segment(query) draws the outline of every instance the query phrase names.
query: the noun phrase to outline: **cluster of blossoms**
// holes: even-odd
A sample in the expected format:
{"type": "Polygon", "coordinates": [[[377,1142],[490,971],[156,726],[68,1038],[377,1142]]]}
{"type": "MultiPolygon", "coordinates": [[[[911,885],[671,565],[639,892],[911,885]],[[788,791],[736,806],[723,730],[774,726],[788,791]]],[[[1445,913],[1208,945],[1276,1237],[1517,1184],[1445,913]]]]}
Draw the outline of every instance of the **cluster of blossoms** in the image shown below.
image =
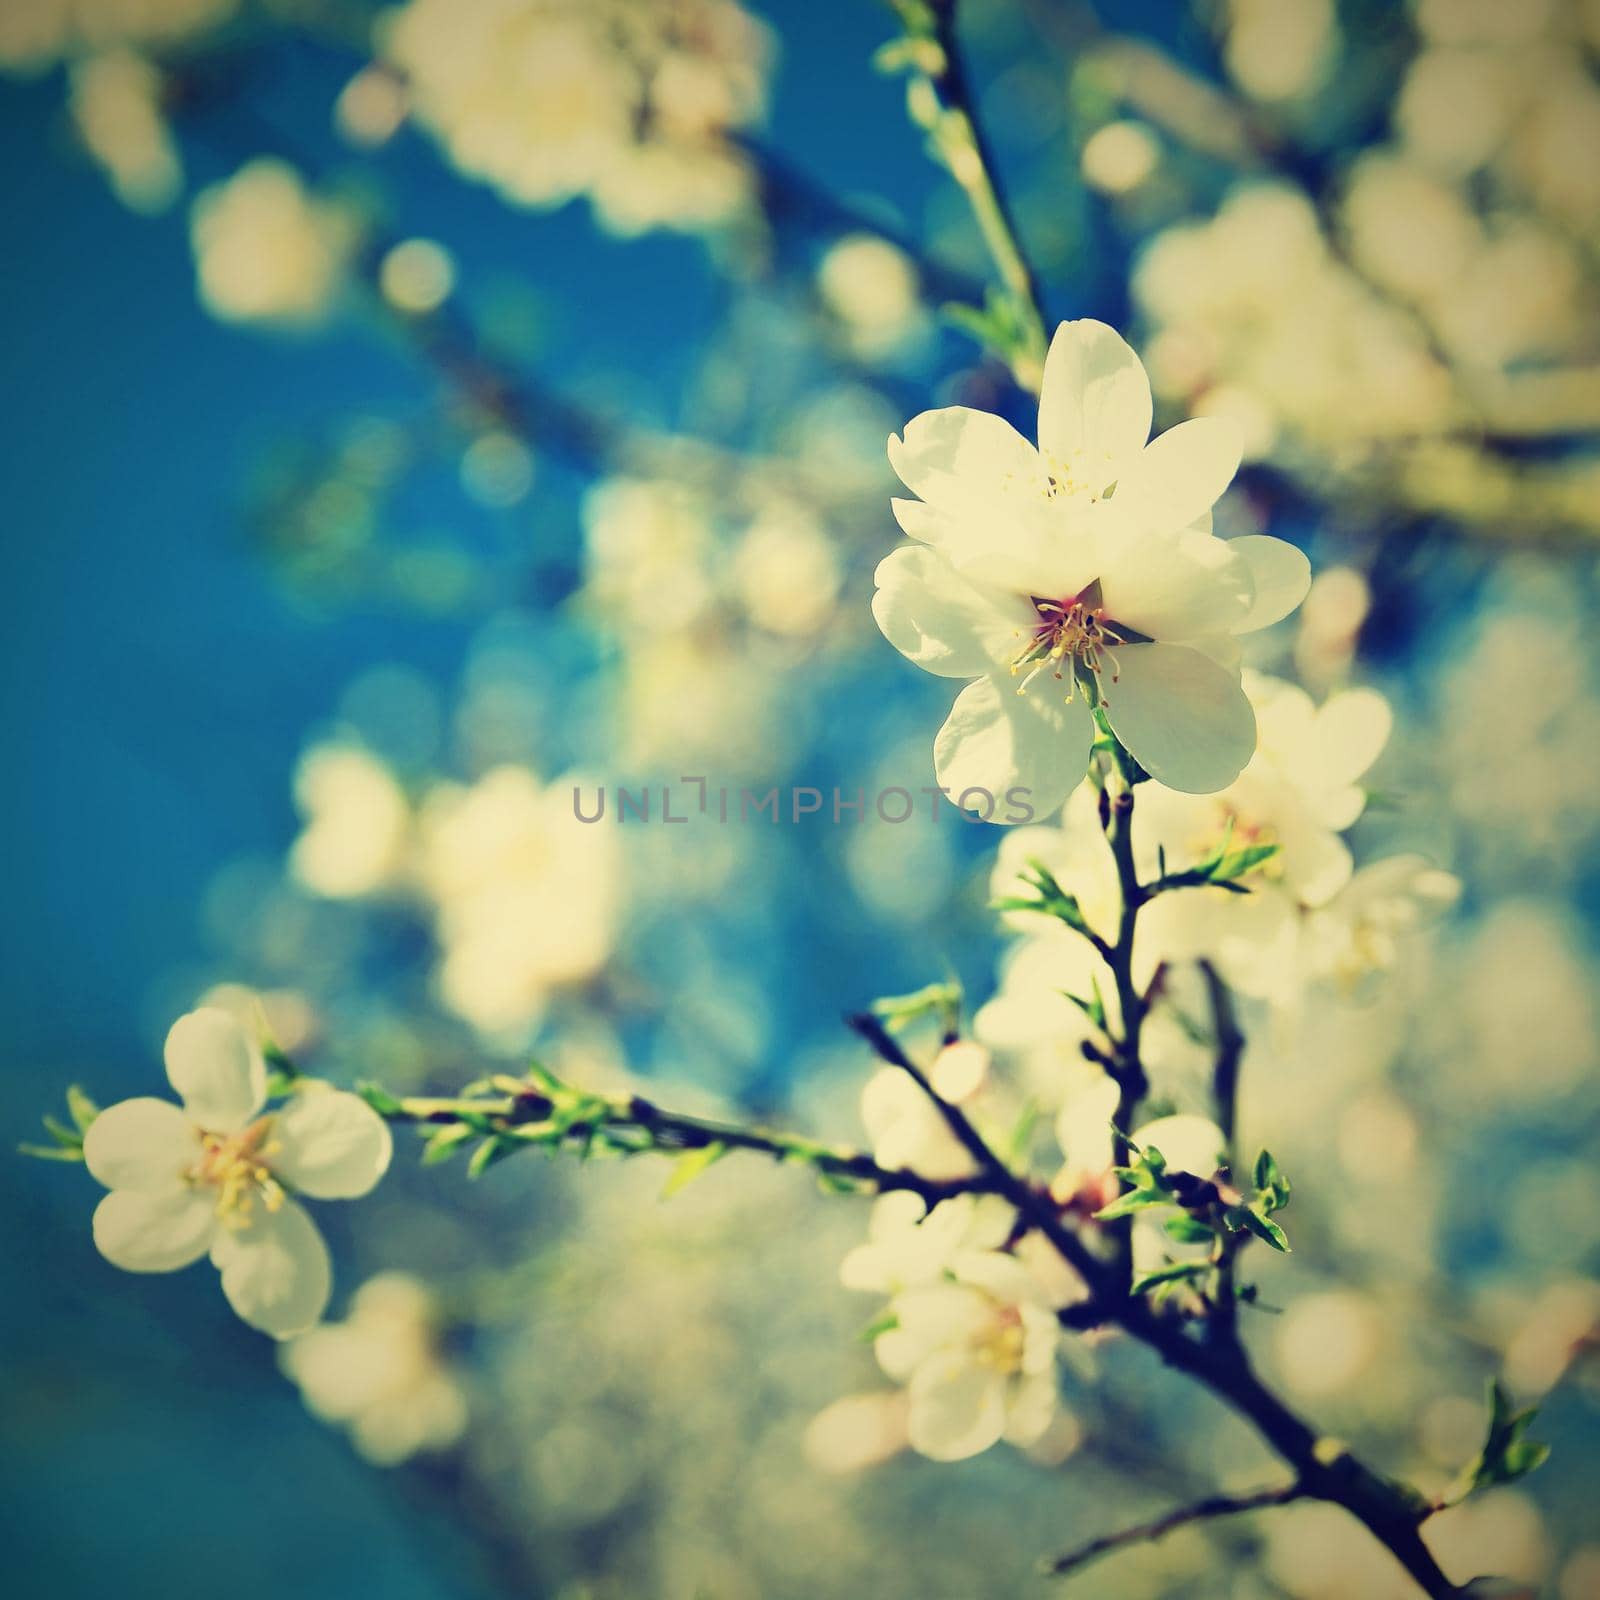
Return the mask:
{"type": "Polygon", "coordinates": [[[583,827],[572,814],[570,776],[545,786],[525,767],[499,764],[470,784],[436,782],[414,801],[387,766],[372,754],[350,745],[327,744],[307,751],[296,777],[296,799],[307,822],[291,853],[291,869],[305,887],[330,898],[396,897],[421,903],[430,917],[439,951],[436,981],[443,1005],[488,1037],[521,1042],[538,1023],[555,995],[596,976],[612,952],[617,933],[621,864],[615,830],[583,827]]]}
{"type": "Polygon", "coordinates": [[[346,1319],[322,1324],[280,1346],[280,1365],[301,1392],[308,1409],[324,1421],[344,1426],[360,1454],[378,1465],[393,1465],[421,1452],[444,1450],[459,1441],[468,1424],[467,1392],[441,1352],[439,1311],[425,1285],[404,1273],[384,1273],[365,1281],[352,1297],[346,1319]]]}
{"type": "Polygon", "coordinates": [[[691,761],[731,773],[764,773],[779,754],[771,726],[773,701],[781,695],[785,645],[813,640],[833,619],[843,574],[835,541],[805,508],[774,496],[741,515],[730,515],[706,490],[656,478],[610,477],[592,486],[583,499],[585,585],[579,602],[617,652],[614,717],[623,766],[652,771],[691,761]]]}
{"type": "Polygon", "coordinates": [[[19,0],[0,11],[0,69],[41,70],[58,60],[116,47],[166,45],[224,23],[238,8],[238,0],[19,0]]]}
{"type": "Polygon", "coordinates": [[[206,1007],[178,1019],[164,1045],[167,1076],[183,1105],[149,1097],[127,1100],[102,1111],[87,1128],[82,1151],[90,1174],[110,1191],[94,1212],[95,1245],[111,1263],[132,1272],[173,1272],[209,1254],[230,1304],[243,1320],[280,1340],[302,1332],[320,1320],[332,1288],[327,1245],[298,1198],[349,1199],[367,1194],[386,1172],[393,1148],[389,1127],[361,1097],[321,1085],[291,1086],[281,1102],[269,1108],[269,1076],[261,1049],[232,1014],[206,1007]]]}
{"type": "Polygon", "coordinates": [[[768,42],[763,28],[732,0],[410,0],[384,24],[383,58],[404,80],[412,116],[437,137],[460,170],[491,183],[513,203],[545,207],[587,194],[602,225],[621,235],[660,227],[694,230],[725,222],[748,201],[752,179],[732,137],[762,114],[768,42]]]}
{"type": "MultiPolygon", "coordinates": [[[[1418,47],[1398,76],[1386,140],[1365,150],[1329,196],[1309,195],[1293,184],[1245,176],[1211,219],[1179,221],[1151,239],[1135,272],[1133,290],[1153,328],[1146,349],[1159,392],[1194,410],[1237,417],[1247,434],[1247,454],[1268,456],[1322,484],[1331,473],[1383,471],[1388,492],[1415,506],[1491,525],[1514,503],[1525,520],[1531,509],[1519,468],[1459,437],[1465,423],[1510,435],[1555,436],[1593,425],[1593,386],[1579,352],[1592,347],[1600,309],[1588,264],[1600,191],[1592,165],[1568,158],[1600,131],[1600,96],[1590,64],[1596,33],[1593,7],[1576,0],[1515,7],[1436,0],[1413,7],[1418,47]]],[[[1305,110],[1340,64],[1336,9],[1319,0],[1234,5],[1226,55],[1234,76],[1249,96],[1305,110]]],[[[1593,526],[1579,471],[1551,473],[1552,516],[1593,526]]]]}
{"type": "MultiPolygon", "coordinates": [[[[1089,1297],[1086,1286],[1050,1243],[998,1195],[963,1193],[929,1207],[915,1193],[893,1192],[874,1202],[867,1240],[844,1257],[840,1280],[849,1289],[889,1296],[884,1313],[873,1321],[875,1354],[886,1375],[907,1387],[906,1441],[920,1453],[938,1460],[965,1459],[1003,1440],[1023,1448],[1039,1442],[1057,1413],[1065,1336],[1058,1312],[1089,1297]]],[[[861,1113],[879,1164],[948,1181],[974,1176],[974,1162],[926,1094],[902,1073],[885,1068],[863,1090],[861,1113]]],[[[1114,1086],[1101,1074],[1101,1088],[1064,1106],[1055,1129],[1062,1159],[1049,1190],[1062,1208],[1093,1213],[1117,1194],[1111,1126],[1117,1100],[1114,1086]]],[[[1133,1136],[1137,1147],[1160,1150],[1171,1169],[1208,1179],[1224,1165],[1226,1140],[1214,1123],[1196,1115],[1171,1115],[1143,1124],[1133,1136]]],[[[973,1115],[997,1112],[1002,1099],[987,1070],[988,1052],[969,1040],[944,1047],[932,1068],[931,1083],[941,1099],[973,1115]]],[[[1133,1232],[1134,1263],[1139,1271],[1154,1271],[1202,1252],[1182,1251],[1147,1210],[1133,1232]]]]}
{"type": "Polygon", "coordinates": [[[315,325],[330,312],[345,283],[360,233],[354,218],[345,206],[312,194],[293,167],[272,157],[253,160],[224,182],[201,191],[191,211],[191,234],[200,300],[215,316],[225,321],[299,327],[315,325]]]}

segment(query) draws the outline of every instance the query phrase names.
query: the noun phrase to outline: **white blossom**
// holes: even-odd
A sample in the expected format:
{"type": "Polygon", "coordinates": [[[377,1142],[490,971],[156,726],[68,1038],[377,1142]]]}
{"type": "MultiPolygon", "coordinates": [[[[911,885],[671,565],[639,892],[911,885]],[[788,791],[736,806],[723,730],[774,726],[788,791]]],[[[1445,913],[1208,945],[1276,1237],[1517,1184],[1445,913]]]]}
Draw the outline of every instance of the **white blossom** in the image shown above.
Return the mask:
{"type": "Polygon", "coordinates": [[[1221,789],[1238,776],[1255,749],[1255,719],[1240,683],[1236,636],[1274,623],[1297,606],[1309,583],[1309,564],[1293,546],[1263,535],[1222,541],[1210,532],[1210,511],[1238,468],[1240,444],[1231,425],[1215,417],[1186,421],[1148,443],[1153,404],[1148,380],[1135,352],[1107,325],[1086,320],[1059,326],[1047,357],[1039,408],[1038,449],[997,416],[959,406],[921,414],[888,444],[891,464],[920,499],[894,501],[896,516],[914,543],[892,553],[878,568],[874,614],[884,635],[909,659],[935,675],[973,680],[960,695],[933,748],[939,782],[958,798],[966,791],[1028,790],[1036,811],[1052,811],[1082,778],[1095,731],[1091,705],[1099,704],[1120,741],[1150,773],[1174,788],[1200,793],[1221,789]]]}
{"type": "Polygon", "coordinates": [[[237,0],[17,0],[0,8],[0,68],[38,71],[58,59],[85,52],[122,46],[169,44],[220,24],[237,9],[237,0]]]}
{"type": "Polygon", "coordinates": [[[875,1202],[868,1242],[847,1256],[840,1274],[847,1287],[891,1294],[886,1327],[875,1339],[875,1353],[885,1373],[907,1386],[907,1435],[912,1447],[935,1460],[955,1460],[981,1452],[1003,1438],[1022,1446],[1043,1434],[1058,1406],[1056,1367],[1060,1331],[1054,1308],[1083,1293],[1076,1276],[1047,1249],[1022,1256],[1008,1249],[1017,1226],[1016,1210],[998,1196],[961,1195],[925,1211],[916,1195],[892,1192],[875,1202]]]}
{"type": "Polygon", "coordinates": [[[487,1035],[518,1039],[537,1024],[557,992],[595,977],[609,957],[616,939],[621,862],[617,830],[610,825],[585,825],[573,814],[573,789],[584,781],[571,775],[544,787],[524,768],[507,765],[492,769],[471,786],[437,784],[420,809],[418,876],[423,893],[433,903],[441,960],[436,981],[446,1006],[487,1035]]]}
{"type": "Polygon", "coordinates": [[[295,168],[274,158],[257,158],[226,180],[203,191],[195,200],[190,220],[200,299],[222,321],[299,326],[314,325],[327,315],[342,287],[358,235],[354,220],[345,207],[311,194],[295,168]]]}
{"type": "Polygon", "coordinates": [[[1308,974],[1331,983],[1340,992],[1359,999],[1375,979],[1392,969],[1400,958],[1405,939],[1452,906],[1460,896],[1460,880],[1417,855],[1405,854],[1374,862],[1357,871],[1345,889],[1308,919],[1305,934],[1305,961],[1308,974]]]}
{"type": "Polygon", "coordinates": [[[1036,1441],[1049,1425],[1058,1407],[1057,1360],[1061,1329],[1033,1276],[1014,1256],[992,1251],[966,1253],[955,1263],[946,1280],[906,1290],[891,1302],[896,1324],[875,1340],[875,1353],[887,1376],[906,1384],[908,1401],[907,1433],[912,1447],[934,1460],[951,1461],[978,1454],[1003,1439],[1023,1447],[1036,1441]]]}
{"type": "Polygon", "coordinates": [[[1162,895],[1144,914],[1145,933],[1164,959],[1207,958],[1234,988],[1250,995],[1288,997],[1305,976],[1299,948],[1307,913],[1325,904],[1350,882],[1354,858],[1340,834],[1358,819],[1367,801],[1360,781],[1385,746],[1393,720],[1386,700],[1371,689],[1350,689],[1334,695],[1318,708],[1300,687],[1261,675],[1245,674],[1245,687],[1255,709],[1260,738],[1256,755],[1236,781],[1214,796],[1187,796],[1154,783],[1141,786],[1134,821],[1135,850],[1142,872],[1154,876],[1163,860],[1169,871],[1181,871],[1226,849],[1275,846],[1273,855],[1235,880],[1249,893],[1202,886],[1162,895]]]}
{"type": "Polygon", "coordinates": [[[119,199],[135,211],[158,212],[173,202],[182,188],[183,175],[179,153],[163,111],[164,78],[150,62],[130,51],[118,49],[97,54],[71,65],[69,106],[79,135],[91,157],[101,166],[119,199]]]}
{"type": "Polygon", "coordinates": [[[307,1408],[322,1420],[346,1426],[360,1454],[381,1465],[397,1464],[420,1452],[447,1448],[460,1438],[468,1421],[466,1393],[441,1356],[436,1306],[424,1285],[406,1274],[388,1272],[369,1279],[355,1292],[345,1321],[321,1324],[281,1346],[279,1364],[300,1390],[307,1408]]]}
{"type": "Polygon", "coordinates": [[[209,1253],[229,1302],[245,1322],[281,1340],[317,1323],[329,1298],[332,1268],[319,1230],[296,1198],[338,1199],[363,1196],[377,1184],[389,1164],[393,1144],[387,1124],[357,1095],[320,1086],[304,1086],[279,1108],[266,1113],[267,1072],[260,1050],[235,1018],[220,1009],[202,1008],[177,1019],[165,1041],[165,1069],[183,1107],[147,1096],[122,1102],[97,1115],[84,1138],[84,1158],[91,1174],[111,1191],[97,1207],[92,1224],[96,1246],[114,1265],[136,1273],[176,1271],[209,1253]]]}
{"type": "Polygon", "coordinates": [[[289,865],[293,875],[314,892],[332,898],[362,897],[394,884],[405,868],[410,841],[411,813],[406,794],[389,768],[370,753],[353,746],[331,743],[315,745],[302,754],[294,776],[294,796],[306,823],[290,850],[289,865]]]}
{"type": "Polygon", "coordinates": [[[884,1067],[874,1074],[862,1091],[860,1113],[877,1164],[892,1170],[906,1169],[934,1179],[965,1176],[975,1170],[972,1156],[954,1134],[936,1104],[910,1077],[896,1067],[884,1067]]]}
{"type": "Polygon", "coordinates": [[[654,227],[693,229],[720,224],[747,201],[752,187],[748,167],[729,135],[757,120],[763,108],[767,45],[764,31],[734,0],[410,0],[391,15],[383,32],[384,55],[405,78],[413,114],[440,142],[460,170],[491,183],[513,203],[549,208],[585,193],[604,226],[631,235],[654,227]]]}

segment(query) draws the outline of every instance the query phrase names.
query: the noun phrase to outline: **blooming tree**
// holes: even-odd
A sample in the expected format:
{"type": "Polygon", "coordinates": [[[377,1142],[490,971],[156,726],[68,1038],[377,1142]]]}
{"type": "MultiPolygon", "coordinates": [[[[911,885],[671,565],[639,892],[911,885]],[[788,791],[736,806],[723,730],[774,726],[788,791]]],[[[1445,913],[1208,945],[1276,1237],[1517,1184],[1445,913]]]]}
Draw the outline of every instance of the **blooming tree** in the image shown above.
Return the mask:
{"type": "MultiPolygon", "coordinates": [[[[289,576],[350,579],[368,526],[447,433],[462,494],[490,518],[521,506],[554,457],[583,477],[580,550],[525,620],[485,624],[452,709],[453,767],[420,734],[442,707],[410,678],[382,682],[389,748],[341,729],[311,738],[291,783],[302,821],[283,876],[232,923],[278,927],[250,956],[281,982],[216,986],[170,1026],[163,1058],[174,1093],[100,1107],[77,1086],[39,1155],[79,1163],[107,1190],[91,1217],[98,1253],[128,1273],[171,1273],[208,1257],[236,1314],[269,1337],[306,1404],[374,1463],[448,1462],[443,1491],[503,1551],[512,1517],[485,1513],[471,1442],[497,1424],[464,1347],[560,1272],[436,1283],[389,1253],[334,1321],[331,1253],[303,1201],[352,1200],[355,1235],[400,1186],[460,1165],[473,1180],[533,1152],[613,1169],[666,1160],[665,1200],[737,1156],[803,1169],[856,1222],[815,1225],[839,1270],[762,1286],[803,1305],[867,1294],[875,1389],[830,1404],[806,1433],[814,1459],[856,1471],[904,1448],[940,1464],[1010,1448],[1041,1467],[1060,1460],[1120,1351],[1143,1351],[1238,1416],[1276,1467],[1252,1483],[1221,1461],[1190,1501],[1044,1559],[1052,1575],[1250,1513],[1330,1509],[1369,1539],[1384,1593],[1507,1594],[1449,1519],[1545,1460],[1498,1372],[1482,1424],[1442,1484],[1332,1432],[1260,1354],[1303,1216],[1322,1264],[1351,1214],[1382,1230],[1386,1171],[1417,1143],[1416,1122],[1369,1083],[1328,1082],[1361,1098],[1353,1191],[1336,1207],[1255,1136],[1249,1098],[1316,1094],[1301,1060],[1405,1009],[1464,881],[1413,838],[1385,854],[1363,842],[1374,766],[1404,759],[1396,706],[1353,671],[1381,560],[1312,572],[1316,520],[1373,495],[1408,518],[1458,513],[1463,537],[1486,540],[1484,502],[1526,504],[1540,538],[1593,529],[1578,466],[1496,442],[1574,430],[1572,384],[1525,388],[1527,353],[1562,345],[1556,309],[1481,348],[1460,286],[1394,243],[1392,209],[1423,205],[1483,278],[1594,243],[1580,182],[1555,182],[1519,112],[1451,172],[1436,146],[1447,85],[1488,73],[1496,105],[1519,108],[1554,42],[1491,53],[1475,8],[1422,5],[1390,151],[1364,154],[1331,217],[1258,162],[1293,166],[1265,108],[1332,91],[1335,7],[1295,4],[1293,39],[1257,5],[1227,7],[1226,95],[1120,35],[1074,54],[1080,100],[1109,108],[1079,152],[1085,188],[1130,199],[1189,120],[1250,174],[1213,215],[1159,232],[1131,276],[1144,355],[1104,320],[1047,318],[1042,274],[1005,188],[957,32],[956,0],[893,0],[900,30],[879,55],[985,245],[987,284],[787,167],[758,136],[776,36],[733,0],[408,0],[346,31],[215,3],[135,6],[85,0],[0,23],[0,62],[29,71],[66,58],[80,138],[130,206],[159,211],[187,192],[182,120],[211,104],[228,49],[281,22],[345,63],[334,122],[352,150],[377,151],[409,124],[460,174],[522,210],[582,199],[606,233],[700,236],[728,281],[783,297],[801,256],[808,338],[857,386],[762,442],[656,430],[531,377],[473,320],[442,244],[397,235],[362,189],[259,153],[194,192],[187,217],[199,301],[220,322],[302,338],[359,312],[441,379],[444,415],[352,428],[267,496],[289,576]],[[887,922],[925,987],[887,997],[847,991],[849,1054],[818,1046],[816,1081],[859,1101],[862,1144],[757,1121],[728,1098],[678,1096],[622,1064],[641,1035],[759,1055],[759,1008],[689,912],[762,900],[729,943],[774,944],[761,915],[835,868],[797,832],[820,788],[769,786],[847,684],[865,701],[917,692],[865,619],[922,672],[962,684],[929,746],[928,701],[845,747],[858,819],[891,788],[992,824],[966,833],[1003,947],[992,986],[938,976],[956,894],[945,845],[887,859],[864,828],[838,849],[861,905],[831,919],[887,922]],[[295,948],[320,917],[337,917],[352,972],[374,927],[418,959],[391,996],[359,1002],[295,948]],[[924,404],[939,301],[971,346],[956,405],[924,404]],[[639,781],[593,817],[577,803],[611,742],[639,781]],[[1516,240],[1472,196],[1497,182],[1534,216],[1516,240]],[[743,822],[682,848],[667,823],[743,822]],[[630,966],[640,927],[668,956],[630,966]]],[[[441,609],[550,572],[365,549],[362,581],[441,609]]],[[[1579,1284],[1546,1318],[1564,1331],[1558,1355],[1524,1342],[1520,1370],[1556,1382],[1598,1309],[1579,1284]]],[[[1560,607],[1536,587],[1496,684],[1560,607]]],[[[740,1208],[735,1273],[784,1254],[740,1208]]],[[[1344,1347],[1380,1337],[1326,1289],[1323,1320],[1344,1347]]],[[[717,370],[739,412],[752,363],[736,345],[717,370]]],[[[1561,76],[1571,126],[1590,127],[1600,98],[1561,76]]],[[[542,1367],[511,1337],[488,1334],[518,1382],[542,1367]]]]}

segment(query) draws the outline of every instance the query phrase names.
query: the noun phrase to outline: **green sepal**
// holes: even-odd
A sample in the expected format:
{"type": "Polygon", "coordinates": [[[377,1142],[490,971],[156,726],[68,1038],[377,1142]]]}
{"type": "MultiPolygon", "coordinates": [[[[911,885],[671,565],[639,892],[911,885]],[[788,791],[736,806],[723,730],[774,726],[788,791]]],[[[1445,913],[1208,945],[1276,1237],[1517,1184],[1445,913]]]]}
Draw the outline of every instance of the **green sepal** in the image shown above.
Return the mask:
{"type": "Polygon", "coordinates": [[[714,1142],[686,1151],[676,1159],[661,1193],[662,1200],[673,1197],[705,1172],[726,1154],[727,1146],[719,1142],[714,1142]]]}

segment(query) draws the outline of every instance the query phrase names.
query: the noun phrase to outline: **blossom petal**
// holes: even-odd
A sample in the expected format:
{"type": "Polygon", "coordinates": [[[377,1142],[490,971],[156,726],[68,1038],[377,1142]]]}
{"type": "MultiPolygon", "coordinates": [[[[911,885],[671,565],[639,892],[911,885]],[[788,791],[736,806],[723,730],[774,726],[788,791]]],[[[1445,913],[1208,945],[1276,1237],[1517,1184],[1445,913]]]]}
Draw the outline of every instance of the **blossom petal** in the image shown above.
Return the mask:
{"type": "Polygon", "coordinates": [[[1045,1432],[1055,1415],[1059,1402],[1058,1384],[1053,1367],[1050,1371],[1020,1376],[1012,1383],[1008,1400],[1004,1437],[1007,1442],[1022,1447],[1034,1444],[1045,1432]]]}
{"type": "Polygon", "coordinates": [[[951,407],[921,413],[906,425],[903,436],[891,436],[887,444],[890,463],[907,487],[932,506],[945,511],[982,511],[985,499],[1009,492],[1010,485],[1019,478],[1043,488],[1043,474],[1037,451],[1007,421],[992,413],[965,407],[951,407]]]}
{"type": "Polygon", "coordinates": [[[1308,821],[1279,829],[1280,861],[1285,879],[1301,903],[1310,908],[1324,904],[1350,881],[1353,871],[1353,858],[1348,847],[1337,833],[1308,821]]]}
{"type": "Polygon", "coordinates": [[[1211,509],[1233,478],[1241,459],[1241,441],[1238,427],[1223,418],[1207,417],[1187,420],[1155,438],[1124,470],[1111,503],[1128,534],[1174,531],[1191,523],[1211,509]]]}
{"type": "Polygon", "coordinates": [[[331,1262],[320,1232],[304,1209],[289,1199],[274,1212],[258,1206],[245,1228],[218,1230],[211,1257],[220,1270],[223,1291],[236,1313],[248,1324],[280,1340],[304,1331],[319,1322],[331,1292],[331,1262]]]}
{"type": "Polygon", "coordinates": [[[1227,1140],[1218,1126],[1208,1119],[1194,1114],[1180,1113],[1156,1119],[1139,1127],[1133,1134],[1134,1142],[1146,1149],[1153,1147],[1161,1153],[1169,1168],[1208,1177],[1225,1162],[1227,1151],[1227,1140]]]}
{"type": "Polygon", "coordinates": [[[272,1171],[299,1192],[318,1199],[356,1198],[371,1191],[386,1171],[392,1155],[392,1136],[388,1125],[359,1095],[337,1090],[306,1090],[296,1095],[274,1120],[274,1136],[281,1149],[271,1157],[272,1171]]]}
{"type": "Polygon", "coordinates": [[[966,678],[982,675],[1016,657],[1039,619],[1032,605],[1023,597],[967,582],[941,555],[921,545],[894,550],[876,569],[873,614],[886,639],[910,661],[935,675],[966,678]]]}
{"type": "Polygon", "coordinates": [[[1244,561],[1254,581],[1254,598],[1245,617],[1234,624],[1234,632],[1250,632],[1269,626],[1285,617],[1300,605],[1309,590],[1311,575],[1310,562],[1303,552],[1286,541],[1263,535],[1245,535],[1227,541],[1227,547],[1244,561]]]}
{"type": "Polygon", "coordinates": [[[1006,1426],[1005,1379],[996,1369],[976,1363],[965,1351],[940,1351],[918,1367],[909,1384],[908,1438],[914,1449],[933,1460],[948,1461],[964,1459],[989,1448],[1000,1439],[1006,1426]]]}
{"type": "Polygon", "coordinates": [[[90,1174],[106,1188],[152,1194],[169,1193],[181,1185],[183,1175],[193,1166],[199,1151],[199,1133],[185,1113],[170,1102],[150,1097],[138,1097],[111,1106],[97,1115],[84,1136],[84,1158],[90,1174]]]}
{"type": "Polygon", "coordinates": [[[1224,638],[1241,627],[1253,603],[1252,573],[1231,543],[1189,528],[1133,541],[1108,541],[1100,575],[1104,607],[1111,618],[1158,641],[1180,643],[1203,637],[1224,638]]]}
{"type": "Polygon", "coordinates": [[[1230,672],[1201,651],[1180,645],[1152,644],[1126,647],[1118,651],[1119,681],[1107,688],[1104,710],[1119,740],[1149,772],[1168,787],[1192,794],[1219,791],[1236,778],[1254,753],[1256,730],[1254,713],[1235,672],[1230,672]]]}
{"type": "Polygon", "coordinates": [[[1101,321],[1083,319],[1059,324],[1051,341],[1044,369],[1039,408],[1038,433],[1040,450],[1047,456],[1068,463],[1080,452],[1098,466],[1102,459],[1113,466],[1108,481],[1116,478],[1115,464],[1141,451],[1149,438],[1152,418],[1152,399],[1149,381],[1139,357],[1116,331],[1101,321]]]}
{"type": "Polygon", "coordinates": [[[934,761],[939,782],[955,800],[968,791],[984,791],[993,797],[992,818],[999,819],[1008,814],[1004,802],[1009,791],[1020,788],[1037,817],[1053,812],[1085,775],[1093,733],[1093,720],[1080,694],[1068,703],[1056,682],[1047,675],[1049,686],[1022,694],[990,677],[977,680],[961,692],[934,743],[934,761]]]}
{"type": "Polygon", "coordinates": [[[231,1132],[244,1127],[266,1099],[266,1068],[260,1052],[236,1018],[220,1008],[208,1007],[189,1012],[174,1023],[165,1042],[165,1060],[168,1077],[193,1122],[208,1131],[231,1132]]]}
{"type": "Polygon", "coordinates": [[[1321,760],[1322,778],[1330,785],[1354,784],[1374,764],[1387,742],[1393,726],[1393,714],[1385,697],[1372,689],[1356,688],[1333,695],[1315,715],[1315,737],[1321,760]]]}
{"type": "Polygon", "coordinates": [[[175,1186],[160,1194],[115,1189],[101,1200],[93,1216],[93,1239],[98,1250],[112,1264],[126,1271],[152,1273],[179,1270],[204,1256],[216,1230],[216,1214],[209,1194],[175,1186]]]}

